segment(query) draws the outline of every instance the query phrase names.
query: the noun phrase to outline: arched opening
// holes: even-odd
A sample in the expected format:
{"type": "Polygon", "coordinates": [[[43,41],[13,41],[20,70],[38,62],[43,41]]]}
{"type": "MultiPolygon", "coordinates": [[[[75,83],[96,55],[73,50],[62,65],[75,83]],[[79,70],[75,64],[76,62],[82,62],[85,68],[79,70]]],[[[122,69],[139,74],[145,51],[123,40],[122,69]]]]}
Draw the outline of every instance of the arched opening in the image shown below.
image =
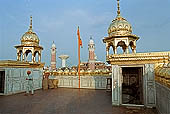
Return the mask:
{"type": "Polygon", "coordinates": [[[117,48],[117,54],[123,54],[127,52],[127,47],[124,41],[120,41],[119,43],[118,41],[117,48]]]}
{"type": "Polygon", "coordinates": [[[109,55],[114,54],[114,49],[112,45],[110,45],[109,48],[109,55]]]}
{"type": "Polygon", "coordinates": [[[129,44],[129,45],[131,49],[131,53],[136,53],[136,46],[135,46],[133,41],[132,40],[129,44]]]}
{"type": "Polygon", "coordinates": [[[118,46],[117,49],[117,54],[123,54],[124,52],[121,46],[118,46]]]}
{"type": "Polygon", "coordinates": [[[35,57],[34,62],[39,62],[39,53],[40,52],[36,51],[34,53],[34,59],[35,57]]]}
{"type": "Polygon", "coordinates": [[[26,58],[25,59],[26,62],[31,62],[32,60],[32,51],[30,50],[26,50],[25,55],[26,58]]]}

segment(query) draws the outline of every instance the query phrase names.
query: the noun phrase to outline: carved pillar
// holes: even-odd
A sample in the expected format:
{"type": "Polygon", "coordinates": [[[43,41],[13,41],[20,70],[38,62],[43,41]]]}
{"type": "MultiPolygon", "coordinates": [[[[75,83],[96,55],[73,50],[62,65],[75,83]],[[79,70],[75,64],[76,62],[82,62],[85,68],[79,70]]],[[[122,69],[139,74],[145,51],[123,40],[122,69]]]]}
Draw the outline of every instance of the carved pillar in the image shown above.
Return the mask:
{"type": "Polygon", "coordinates": [[[32,58],[31,62],[35,62],[35,57],[34,50],[30,51],[32,52],[32,58]]]}
{"type": "Polygon", "coordinates": [[[135,50],[134,48],[133,53],[136,53],[136,49],[135,50]]]}
{"type": "Polygon", "coordinates": [[[32,61],[33,63],[35,58],[34,57],[34,53],[32,53],[32,61]]]}
{"type": "Polygon", "coordinates": [[[41,60],[41,53],[39,53],[38,56],[38,61],[40,64],[41,60]]]}
{"type": "Polygon", "coordinates": [[[117,46],[114,46],[113,50],[114,48],[114,54],[117,54],[117,46]]]}
{"type": "Polygon", "coordinates": [[[136,53],[136,46],[131,47],[132,49],[132,53],[136,53]]]}
{"type": "Polygon", "coordinates": [[[17,61],[19,61],[19,53],[17,53],[17,61]]]}
{"type": "Polygon", "coordinates": [[[109,43],[106,42],[106,56],[109,56],[109,51],[110,47],[109,43]]]}
{"type": "Polygon", "coordinates": [[[109,50],[110,46],[106,47],[106,56],[109,56],[109,50]]]}
{"type": "Polygon", "coordinates": [[[129,49],[127,45],[126,50],[127,55],[129,53],[129,49]]]}
{"type": "Polygon", "coordinates": [[[33,62],[36,62],[36,57],[34,55],[33,60],[33,62]]]}
{"type": "Polygon", "coordinates": [[[36,62],[36,53],[34,51],[33,56],[33,62],[36,62]]]}
{"type": "Polygon", "coordinates": [[[27,63],[28,54],[26,52],[26,61],[27,63]]]}
{"type": "Polygon", "coordinates": [[[21,60],[21,52],[19,52],[18,59],[20,62],[21,60]]]}
{"type": "Polygon", "coordinates": [[[25,59],[25,53],[23,53],[23,58],[22,60],[24,63],[25,59]]]}

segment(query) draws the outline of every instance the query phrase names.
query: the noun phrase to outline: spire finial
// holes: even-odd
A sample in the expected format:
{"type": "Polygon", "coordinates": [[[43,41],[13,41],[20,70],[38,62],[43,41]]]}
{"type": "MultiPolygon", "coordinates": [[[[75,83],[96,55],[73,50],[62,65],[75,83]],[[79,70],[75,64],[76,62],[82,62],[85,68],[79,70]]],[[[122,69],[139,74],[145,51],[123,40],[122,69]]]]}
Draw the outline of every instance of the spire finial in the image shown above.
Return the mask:
{"type": "Polygon", "coordinates": [[[117,7],[118,9],[117,14],[120,15],[120,6],[119,1],[121,0],[117,0],[117,7]]]}
{"type": "Polygon", "coordinates": [[[32,14],[30,17],[30,22],[29,31],[32,32],[32,14]]]}
{"type": "Polygon", "coordinates": [[[90,39],[92,39],[92,35],[91,34],[90,39]]]}

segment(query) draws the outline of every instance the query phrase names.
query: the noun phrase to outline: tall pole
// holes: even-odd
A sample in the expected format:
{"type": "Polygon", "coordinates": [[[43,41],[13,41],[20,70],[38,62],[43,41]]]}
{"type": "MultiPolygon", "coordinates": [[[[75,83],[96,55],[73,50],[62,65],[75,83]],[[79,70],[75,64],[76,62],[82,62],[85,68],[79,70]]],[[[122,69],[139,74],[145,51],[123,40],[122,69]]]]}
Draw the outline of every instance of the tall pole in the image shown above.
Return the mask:
{"type": "Polygon", "coordinates": [[[78,72],[79,80],[78,78],[79,82],[79,90],[80,88],[80,45],[82,45],[81,42],[80,34],[79,29],[79,25],[78,27],[78,32],[77,30],[78,40],[78,72]]]}
{"type": "Polygon", "coordinates": [[[78,40],[78,70],[79,82],[79,90],[80,88],[80,40],[78,40]]]}

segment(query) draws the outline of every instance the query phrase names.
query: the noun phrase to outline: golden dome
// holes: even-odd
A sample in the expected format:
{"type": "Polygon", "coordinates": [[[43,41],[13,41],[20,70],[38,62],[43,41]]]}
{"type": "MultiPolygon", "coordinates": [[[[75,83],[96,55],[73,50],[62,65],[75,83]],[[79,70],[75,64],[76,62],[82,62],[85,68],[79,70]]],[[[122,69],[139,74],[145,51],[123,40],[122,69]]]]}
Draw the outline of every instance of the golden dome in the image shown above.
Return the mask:
{"type": "Polygon", "coordinates": [[[132,28],[130,23],[124,18],[120,15],[120,13],[119,0],[117,0],[118,4],[117,2],[118,6],[117,17],[113,20],[108,29],[108,31],[109,37],[123,35],[128,35],[132,33],[132,28]]]}
{"type": "Polygon", "coordinates": [[[69,69],[67,67],[64,71],[64,73],[69,73],[69,69]]]}
{"type": "Polygon", "coordinates": [[[39,39],[35,32],[33,32],[32,27],[32,15],[30,18],[30,25],[29,30],[25,33],[24,34],[21,39],[21,45],[32,46],[38,46],[39,44],[39,39]]]}
{"type": "Polygon", "coordinates": [[[57,73],[61,74],[62,72],[63,74],[63,71],[60,67],[57,71],[57,73]]]}
{"type": "Polygon", "coordinates": [[[110,37],[112,36],[127,35],[131,34],[132,32],[132,28],[128,21],[121,16],[122,15],[117,15],[116,19],[113,20],[108,29],[108,33],[110,37]]]}

